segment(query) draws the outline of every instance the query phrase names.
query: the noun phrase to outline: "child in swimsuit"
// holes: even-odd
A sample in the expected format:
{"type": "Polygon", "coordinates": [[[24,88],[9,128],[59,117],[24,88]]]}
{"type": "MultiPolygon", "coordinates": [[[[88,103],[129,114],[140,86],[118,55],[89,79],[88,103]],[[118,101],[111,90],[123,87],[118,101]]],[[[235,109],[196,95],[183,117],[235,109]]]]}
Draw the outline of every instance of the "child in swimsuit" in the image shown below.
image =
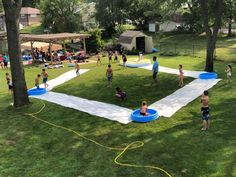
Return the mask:
{"type": "Polygon", "coordinates": [[[230,83],[231,82],[232,74],[232,66],[230,65],[228,65],[225,71],[227,75],[227,82],[230,83]]]}
{"type": "Polygon", "coordinates": [[[100,55],[101,54],[97,53],[97,67],[99,62],[101,66],[101,63],[102,65],[101,60],[100,55]]]}
{"type": "Polygon", "coordinates": [[[179,87],[183,87],[184,83],[184,80],[183,82],[184,78],[183,66],[180,64],[179,67],[179,87]]]}
{"type": "Polygon", "coordinates": [[[208,93],[209,95],[208,91],[204,91],[203,96],[202,94],[201,101],[202,105],[201,110],[203,123],[203,127],[202,130],[204,130],[204,131],[208,129],[209,129],[210,125],[210,117],[209,112],[210,114],[209,102],[209,98],[208,93]]]}
{"type": "Polygon", "coordinates": [[[80,72],[80,66],[78,62],[76,61],[75,61],[76,75],[79,76],[80,76],[79,70],[80,72]]]}
{"type": "Polygon", "coordinates": [[[124,68],[126,66],[127,58],[125,54],[122,54],[123,66],[124,68]]]}
{"type": "Polygon", "coordinates": [[[117,61],[118,63],[118,51],[116,50],[114,54],[114,61],[117,61]]]}
{"type": "Polygon", "coordinates": [[[122,101],[125,100],[126,96],[126,93],[123,91],[118,87],[116,89],[116,94],[114,95],[122,101]]]}
{"type": "Polygon", "coordinates": [[[13,90],[13,86],[10,75],[9,73],[6,73],[6,79],[9,91],[10,92],[14,91],[13,90]]]}
{"type": "Polygon", "coordinates": [[[40,87],[39,86],[39,82],[41,75],[39,73],[35,79],[35,88],[36,86],[38,90],[40,87]]]}
{"type": "Polygon", "coordinates": [[[145,101],[143,101],[141,105],[140,111],[140,115],[145,116],[149,115],[148,114],[147,111],[148,107],[147,106],[147,102],[145,101]]]}
{"type": "Polygon", "coordinates": [[[45,86],[46,89],[48,86],[47,82],[48,78],[48,74],[45,69],[42,69],[42,73],[41,74],[43,77],[43,82],[45,86]]]}
{"type": "Polygon", "coordinates": [[[112,87],[113,71],[111,67],[111,65],[108,65],[108,67],[106,71],[106,75],[108,80],[108,87],[112,87]]]}

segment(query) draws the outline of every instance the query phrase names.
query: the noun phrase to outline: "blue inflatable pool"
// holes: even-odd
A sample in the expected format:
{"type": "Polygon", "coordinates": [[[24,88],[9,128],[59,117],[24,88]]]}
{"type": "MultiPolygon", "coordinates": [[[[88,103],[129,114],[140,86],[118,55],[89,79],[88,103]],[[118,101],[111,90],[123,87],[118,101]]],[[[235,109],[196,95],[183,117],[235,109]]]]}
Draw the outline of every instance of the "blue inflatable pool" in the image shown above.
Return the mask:
{"type": "Polygon", "coordinates": [[[159,51],[155,48],[152,48],[152,52],[155,53],[159,51]]]}
{"type": "Polygon", "coordinates": [[[217,79],[218,77],[217,73],[211,72],[209,73],[203,73],[199,75],[199,78],[202,79],[217,79]]]}
{"type": "Polygon", "coordinates": [[[41,95],[46,93],[46,89],[44,88],[38,88],[40,89],[35,88],[33,89],[28,90],[28,95],[31,96],[41,95]]]}
{"type": "Polygon", "coordinates": [[[158,118],[159,118],[158,112],[156,110],[152,109],[148,109],[148,115],[146,116],[140,115],[140,109],[138,109],[134,111],[131,115],[131,120],[135,122],[139,122],[143,123],[152,121],[157,119],[158,118]]]}

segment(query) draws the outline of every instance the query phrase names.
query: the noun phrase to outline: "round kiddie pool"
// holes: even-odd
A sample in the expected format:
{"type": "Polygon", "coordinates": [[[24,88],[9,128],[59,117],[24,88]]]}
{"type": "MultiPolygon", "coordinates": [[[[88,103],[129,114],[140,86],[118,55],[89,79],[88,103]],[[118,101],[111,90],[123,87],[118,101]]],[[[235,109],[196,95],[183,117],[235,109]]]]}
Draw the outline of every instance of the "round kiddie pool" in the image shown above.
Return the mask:
{"type": "MultiPolygon", "coordinates": [[[[151,61],[147,59],[144,59],[140,61],[137,60],[133,61],[127,61],[125,65],[126,67],[135,68],[147,66],[151,64],[151,61]]],[[[120,65],[123,65],[123,62],[121,61],[120,65]]]]}
{"type": "Polygon", "coordinates": [[[204,80],[209,79],[217,79],[218,78],[218,74],[214,72],[210,72],[208,73],[201,73],[199,76],[200,79],[206,79],[204,80]]]}
{"type": "Polygon", "coordinates": [[[68,63],[68,67],[75,67],[76,66],[75,63],[68,63]]]}
{"type": "Polygon", "coordinates": [[[39,88],[33,88],[35,89],[31,89],[27,91],[29,96],[33,96],[45,94],[46,93],[46,89],[45,88],[41,88],[37,89],[39,88]]]}
{"type": "Polygon", "coordinates": [[[155,120],[159,118],[158,112],[157,111],[153,109],[149,109],[147,110],[148,114],[147,116],[140,115],[140,109],[138,109],[134,111],[131,115],[131,120],[135,122],[139,122],[143,123],[148,122],[155,120]]]}

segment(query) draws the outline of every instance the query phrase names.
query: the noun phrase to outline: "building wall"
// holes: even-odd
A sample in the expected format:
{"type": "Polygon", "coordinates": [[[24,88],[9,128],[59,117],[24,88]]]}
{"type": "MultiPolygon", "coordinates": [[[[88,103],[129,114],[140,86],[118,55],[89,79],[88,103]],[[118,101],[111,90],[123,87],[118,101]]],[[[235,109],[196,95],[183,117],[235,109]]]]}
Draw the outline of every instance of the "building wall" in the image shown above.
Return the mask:
{"type": "Polygon", "coordinates": [[[177,27],[178,26],[182,24],[171,21],[167,21],[163,23],[160,25],[160,31],[167,32],[169,32],[175,30],[177,27]]]}

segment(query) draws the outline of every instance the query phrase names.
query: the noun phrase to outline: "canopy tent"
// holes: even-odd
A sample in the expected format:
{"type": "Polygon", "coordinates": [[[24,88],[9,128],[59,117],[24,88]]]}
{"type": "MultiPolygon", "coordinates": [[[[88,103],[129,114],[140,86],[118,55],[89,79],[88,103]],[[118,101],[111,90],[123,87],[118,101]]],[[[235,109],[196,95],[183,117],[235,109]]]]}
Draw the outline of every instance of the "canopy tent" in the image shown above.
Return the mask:
{"type": "MultiPolygon", "coordinates": [[[[58,43],[65,44],[65,41],[68,40],[74,40],[78,39],[83,41],[83,47],[85,52],[86,50],[86,44],[85,39],[90,37],[90,35],[89,34],[85,34],[69,33],[58,33],[54,34],[22,34],[20,37],[22,42],[30,42],[31,47],[31,51],[33,55],[33,46],[34,42],[42,42],[49,43],[49,52],[51,60],[52,58],[51,54],[52,52],[52,44],[54,43],[58,43]]],[[[63,46],[65,46],[64,44],[63,46]]]]}
{"type": "MultiPolygon", "coordinates": [[[[42,51],[48,51],[49,45],[49,43],[41,42],[34,42],[33,44],[33,48],[37,48],[41,50],[42,48],[42,51]]],[[[21,49],[26,50],[30,50],[31,52],[31,44],[30,42],[26,42],[21,44],[21,49]]],[[[56,44],[52,44],[51,46],[51,50],[54,51],[59,50],[63,48],[62,45],[56,44]]]]}

